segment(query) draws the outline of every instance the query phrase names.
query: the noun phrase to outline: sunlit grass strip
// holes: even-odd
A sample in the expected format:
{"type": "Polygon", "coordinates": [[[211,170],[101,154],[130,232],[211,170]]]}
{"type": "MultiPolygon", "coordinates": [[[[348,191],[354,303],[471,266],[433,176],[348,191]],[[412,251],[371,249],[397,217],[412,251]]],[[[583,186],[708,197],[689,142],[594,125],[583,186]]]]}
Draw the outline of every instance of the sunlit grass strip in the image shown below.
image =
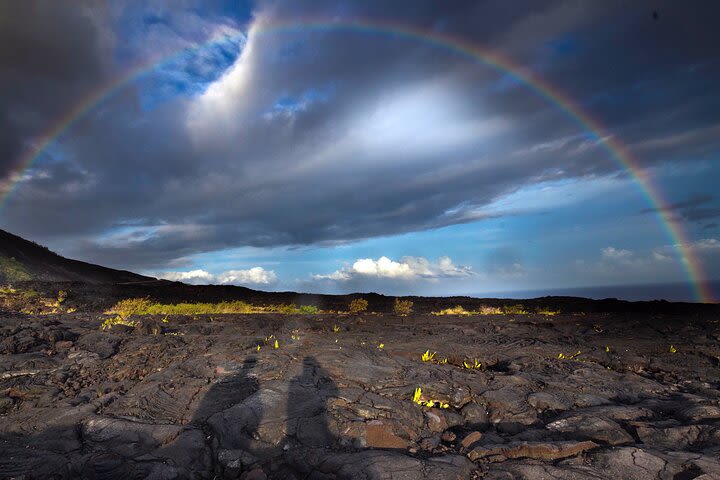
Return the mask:
{"type": "Polygon", "coordinates": [[[465,308],[459,305],[454,307],[445,309],[435,312],[431,312],[432,314],[437,316],[448,315],[471,315],[476,314],[476,312],[465,310],[465,308]]]}
{"type": "Polygon", "coordinates": [[[155,303],[146,298],[132,298],[119,301],[105,313],[119,315],[124,318],[134,315],[191,315],[214,314],[239,314],[262,313],[295,314],[317,314],[322,313],[316,306],[308,305],[297,306],[293,304],[282,304],[257,306],[241,301],[226,301],[215,303],[187,303],[169,304],[155,303]]]}
{"type": "Polygon", "coordinates": [[[466,310],[463,306],[459,305],[453,307],[431,312],[432,315],[440,316],[445,315],[475,316],[476,315],[524,315],[534,313],[542,315],[552,316],[560,313],[560,311],[551,309],[547,307],[538,307],[531,309],[521,304],[515,304],[498,307],[482,305],[476,310],[466,310]]]}

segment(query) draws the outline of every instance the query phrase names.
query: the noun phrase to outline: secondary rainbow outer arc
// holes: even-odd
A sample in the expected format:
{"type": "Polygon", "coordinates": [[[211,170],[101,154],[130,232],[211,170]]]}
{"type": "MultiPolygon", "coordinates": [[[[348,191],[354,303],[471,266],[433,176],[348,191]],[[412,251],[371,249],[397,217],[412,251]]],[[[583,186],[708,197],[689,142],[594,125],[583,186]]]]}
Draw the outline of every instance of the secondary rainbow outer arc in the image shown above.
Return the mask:
{"type": "MultiPolygon", "coordinates": [[[[682,227],[669,216],[666,203],[643,169],[636,165],[630,153],[615,138],[608,134],[602,125],[586,113],[566,95],[521,66],[496,53],[460,38],[407,25],[370,20],[294,20],[263,24],[253,27],[253,34],[268,34],[302,30],[331,31],[346,30],[395,36],[428,43],[473,59],[501,73],[510,75],[532,91],[553,104],[595,137],[598,142],[623,169],[628,171],[640,190],[657,213],[659,221],[677,250],[696,299],[701,302],[713,302],[713,295],[700,264],[682,227]]],[[[232,38],[243,38],[244,34],[233,36],[221,36],[161,58],[143,63],[94,90],[54,123],[39,139],[36,146],[19,160],[17,172],[24,172],[54,142],[95,107],[144,74],[158,67],[171,62],[184,55],[191,54],[232,38]]],[[[10,185],[4,198],[0,199],[0,208],[15,186],[10,185]]]]}

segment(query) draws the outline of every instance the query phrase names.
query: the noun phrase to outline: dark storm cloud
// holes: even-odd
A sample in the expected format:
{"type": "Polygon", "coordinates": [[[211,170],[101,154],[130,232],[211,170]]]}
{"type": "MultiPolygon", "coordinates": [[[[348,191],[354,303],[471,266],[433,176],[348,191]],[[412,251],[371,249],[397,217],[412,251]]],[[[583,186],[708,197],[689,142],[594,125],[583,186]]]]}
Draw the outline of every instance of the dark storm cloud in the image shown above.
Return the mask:
{"type": "Polygon", "coordinates": [[[0,7],[0,104],[0,174],[7,175],[17,164],[29,141],[43,132],[49,119],[53,119],[75,104],[86,89],[102,82],[110,67],[105,60],[114,42],[112,32],[105,23],[106,13],[100,3],[92,0],[73,2],[72,6],[55,1],[28,0],[20,2],[1,2],[0,7]]]}
{"type": "MultiPolygon", "coordinates": [[[[618,173],[618,166],[572,119],[510,78],[453,53],[422,42],[375,33],[308,31],[263,34],[262,25],[295,18],[373,18],[458,36],[510,56],[573,97],[609,126],[610,133],[637,147],[646,165],[673,159],[673,148],[692,142],[701,157],[718,141],[706,131],[720,100],[708,89],[720,76],[712,45],[718,43],[709,11],[718,10],[711,1],[702,15],[676,2],[592,2],[530,1],[507,8],[507,2],[410,2],[258,2],[240,57],[199,97],[170,100],[151,110],[143,110],[138,99],[143,89],[131,87],[89,114],[57,148],[57,160],[38,163],[2,212],[5,226],[87,259],[130,268],[157,268],[195,253],[245,245],[262,246],[331,243],[438,227],[491,216],[484,208],[501,196],[538,181],[618,173]],[[77,237],[94,238],[77,247],[77,237]],[[652,19],[652,10],[661,11],[659,20],[652,19]]],[[[29,139],[85,90],[122,65],[105,65],[120,56],[154,57],[141,47],[168,52],[211,35],[214,28],[242,29],[251,16],[246,12],[233,18],[221,7],[206,15],[192,2],[173,10],[153,1],[148,18],[139,2],[129,10],[63,6],[55,16],[48,1],[39,19],[32,8],[3,5],[6,14],[20,19],[0,45],[12,45],[23,54],[2,50],[0,62],[12,68],[0,95],[7,105],[0,142],[8,166],[29,139]]]]}
{"type": "MultiPolygon", "coordinates": [[[[697,195],[687,200],[679,202],[675,202],[666,206],[663,210],[666,211],[673,211],[696,208],[707,204],[717,199],[716,195],[703,194],[701,195],[697,195]]],[[[646,213],[657,212],[657,209],[643,209],[641,213],[646,213]]]]}
{"type": "Polygon", "coordinates": [[[670,204],[661,209],[644,209],[641,213],[655,213],[659,211],[677,216],[684,220],[693,222],[711,220],[720,217],[720,208],[717,204],[717,196],[704,194],[705,195],[698,195],[687,200],[670,204]]]}

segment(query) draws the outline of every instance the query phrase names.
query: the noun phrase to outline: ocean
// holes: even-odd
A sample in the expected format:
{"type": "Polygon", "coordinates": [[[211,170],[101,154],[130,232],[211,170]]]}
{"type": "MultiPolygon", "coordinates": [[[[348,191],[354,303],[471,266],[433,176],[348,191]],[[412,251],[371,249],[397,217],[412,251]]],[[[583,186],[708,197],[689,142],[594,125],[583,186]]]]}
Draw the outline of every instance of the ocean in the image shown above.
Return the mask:
{"type": "MultiPolygon", "coordinates": [[[[470,296],[482,298],[510,298],[525,299],[546,296],[570,296],[596,299],[613,298],[632,301],[659,300],[690,302],[697,302],[694,291],[688,283],[666,283],[664,284],[629,285],[622,285],[587,287],[552,288],[546,289],[493,292],[489,291],[471,294],[470,296]]],[[[709,282],[710,289],[713,293],[713,302],[720,302],[720,280],[709,282]]]]}

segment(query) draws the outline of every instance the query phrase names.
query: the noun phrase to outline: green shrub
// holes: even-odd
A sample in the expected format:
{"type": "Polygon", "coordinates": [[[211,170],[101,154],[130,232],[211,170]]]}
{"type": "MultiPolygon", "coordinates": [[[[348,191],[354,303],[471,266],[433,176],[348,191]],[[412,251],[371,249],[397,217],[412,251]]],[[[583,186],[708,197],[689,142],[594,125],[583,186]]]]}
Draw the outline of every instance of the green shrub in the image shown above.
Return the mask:
{"type": "Polygon", "coordinates": [[[502,314],[503,312],[502,308],[484,305],[481,305],[477,312],[481,315],[483,315],[502,314]]]}
{"type": "Polygon", "coordinates": [[[441,310],[437,312],[432,312],[433,315],[471,315],[476,314],[476,312],[470,311],[465,310],[464,307],[458,305],[454,307],[441,310]]]}
{"type": "Polygon", "coordinates": [[[146,298],[131,298],[122,300],[116,303],[112,308],[105,312],[107,314],[116,314],[121,318],[126,319],[132,315],[142,315],[148,313],[148,309],[152,306],[152,302],[146,298]]]}
{"type": "Polygon", "coordinates": [[[402,300],[396,297],[393,310],[396,315],[408,315],[412,312],[413,302],[409,300],[402,300]]]}
{"type": "Polygon", "coordinates": [[[351,301],[349,305],[349,312],[352,314],[358,314],[367,311],[368,305],[368,301],[362,298],[356,298],[351,301]]]}
{"type": "Polygon", "coordinates": [[[321,311],[316,306],[310,305],[301,305],[299,308],[299,313],[304,314],[317,314],[321,311]]]}
{"type": "Polygon", "coordinates": [[[503,309],[503,313],[508,314],[522,315],[527,314],[529,313],[522,304],[514,304],[516,305],[504,306],[503,309]]]}
{"type": "Polygon", "coordinates": [[[554,310],[548,307],[545,307],[541,306],[536,308],[536,313],[543,315],[553,316],[560,313],[560,311],[558,310],[554,310]]]}
{"type": "Polygon", "coordinates": [[[277,313],[282,314],[295,314],[300,313],[300,311],[295,304],[277,304],[267,306],[259,307],[259,312],[277,313]]]}

